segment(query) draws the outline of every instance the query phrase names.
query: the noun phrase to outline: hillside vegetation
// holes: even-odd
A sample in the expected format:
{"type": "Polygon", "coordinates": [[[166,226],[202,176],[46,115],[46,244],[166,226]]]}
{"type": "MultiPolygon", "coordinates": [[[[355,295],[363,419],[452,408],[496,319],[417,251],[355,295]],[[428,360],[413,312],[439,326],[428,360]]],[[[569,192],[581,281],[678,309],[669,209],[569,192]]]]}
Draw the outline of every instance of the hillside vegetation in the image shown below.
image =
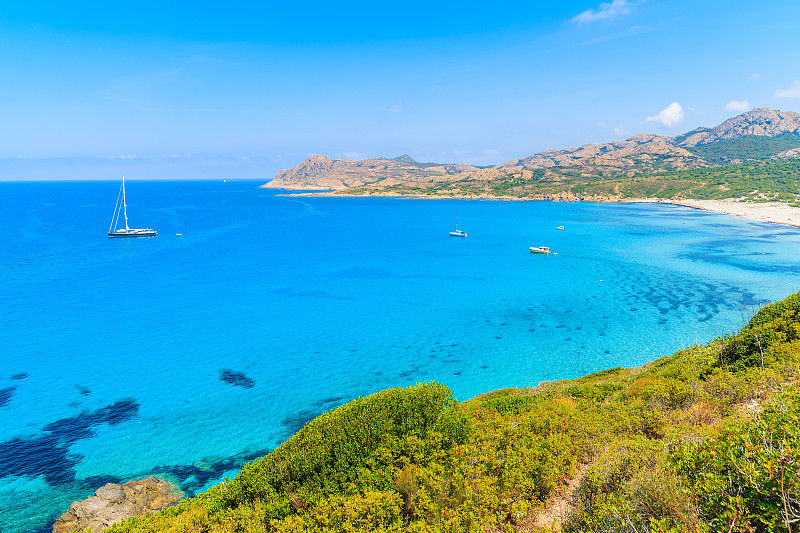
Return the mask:
{"type": "Polygon", "coordinates": [[[702,157],[708,161],[717,164],[726,164],[733,161],[752,160],[766,160],[781,152],[795,148],[800,147],[800,136],[796,133],[784,133],[774,137],[750,135],[729,139],[721,140],[713,143],[686,148],[691,152],[702,157]]]}
{"type": "Polygon", "coordinates": [[[674,171],[666,171],[629,177],[585,177],[566,168],[541,169],[520,174],[511,172],[502,173],[492,180],[465,179],[443,183],[411,184],[406,183],[383,187],[353,188],[341,192],[348,195],[434,196],[441,197],[495,197],[529,199],[556,199],[610,201],[641,198],[684,199],[743,199],[749,201],[776,201],[797,204],[800,200],[800,159],[788,159],[775,161],[757,161],[714,167],[674,171]]]}
{"type": "Polygon", "coordinates": [[[614,368],[572,380],[543,383],[532,389],[503,389],[458,404],[444,384],[426,383],[405,389],[390,389],[352,401],[315,419],[272,453],[247,465],[238,476],[157,515],[132,519],[109,530],[117,533],[150,532],[464,532],[481,531],[706,532],[798,531],[800,516],[800,391],[796,385],[800,369],[800,293],[762,308],[742,330],[633,369],[614,368]],[[567,485],[576,487],[570,498],[567,485]]]}

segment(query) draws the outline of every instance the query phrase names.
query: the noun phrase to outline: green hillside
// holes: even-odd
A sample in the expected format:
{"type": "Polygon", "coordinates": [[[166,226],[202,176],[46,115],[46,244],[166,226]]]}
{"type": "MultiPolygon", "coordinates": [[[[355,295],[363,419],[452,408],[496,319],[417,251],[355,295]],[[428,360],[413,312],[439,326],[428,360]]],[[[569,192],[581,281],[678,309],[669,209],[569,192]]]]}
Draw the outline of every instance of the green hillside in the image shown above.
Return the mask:
{"type": "Polygon", "coordinates": [[[748,162],[739,164],[675,171],[668,171],[631,176],[587,177],[580,174],[573,167],[556,167],[534,170],[527,178],[509,171],[491,180],[468,178],[444,183],[402,183],[386,187],[350,188],[341,193],[349,195],[375,195],[455,197],[505,197],[527,199],[567,198],[589,200],[620,200],[628,198],[699,199],[745,199],[751,201],[775,201],[796,204],[800,201],[800,158],[775,161],[748,162]]]}
{"type": "Polygon", "coordinates": [[[734,160],[765,160],[776,154],[789,149],[800,147],[800,135],[793,133],[784,133],[780,135],[771,137],[767,136],[747,135],[735,138],[716,141],[709,144],[685,148],[689,151],[715,164],[727,164],[734,160]]]}
{"type": "Polygon", "coordinates": [[[752,162],[708,168],[656,173],[654,174],[608,180],[595,180],[570,186],[568,190],[579,191],[585,195],[595,195],[610,194],[613,190],[622,197],[637,198],[660,198],[727,199],[740,198],[755,201],[776,201],[796,203],[800,200],[800,160],[790,159],[772,162],[752,162]]]}
{"type": "Polygon", "coordinates": [[[800,293],[762,308],[742,330],[633,369],[614,368],[572,380],[544,383],[532,389],[503,389],[458,404],[444,384],[427,383],[404,389],[391,389],[355,400],[315,419],[272,453],[246,466],[238,476],[157,515],[133,519],[108,531],[117,532],[376,532],[623,531],[706,532],[797,531],[800,502],[800,293]],[[574,500],[565,497],[567,486],[575,486],[574,500]]]}

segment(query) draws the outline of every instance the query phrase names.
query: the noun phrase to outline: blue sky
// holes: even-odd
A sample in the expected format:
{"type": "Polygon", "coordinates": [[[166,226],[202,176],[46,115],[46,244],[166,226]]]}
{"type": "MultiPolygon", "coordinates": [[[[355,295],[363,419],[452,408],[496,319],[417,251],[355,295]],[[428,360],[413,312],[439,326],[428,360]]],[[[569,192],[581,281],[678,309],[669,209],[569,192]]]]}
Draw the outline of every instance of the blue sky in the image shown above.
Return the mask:
{"type": "Polygon", "coordinates": [[[39,179],[117,179],[268,178],[318,152],[333,158],[395,157],[406,152],[419,161],[497,164],[546,149],[623,139],[640,132],[674,135],[702,126],[712,126],[755,106],[800,112],[800,3],[795,0],[760,2],[732,0],[565,0],[558,2],[305,2],[135,2],[18,2],[0,9],[0,180],[39,179]]]}

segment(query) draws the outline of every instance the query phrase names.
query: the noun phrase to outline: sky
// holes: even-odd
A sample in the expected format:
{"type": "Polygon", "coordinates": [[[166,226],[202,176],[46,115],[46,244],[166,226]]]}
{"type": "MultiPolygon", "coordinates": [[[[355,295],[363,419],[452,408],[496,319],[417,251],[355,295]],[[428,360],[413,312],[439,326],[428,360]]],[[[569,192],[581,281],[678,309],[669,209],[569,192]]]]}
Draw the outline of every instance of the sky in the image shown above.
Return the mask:
{"type": "Polygon", "coordinates": [[[0,9],[0,180],[106,179],[271,179],[279,170],[295,166],[314,153],[336,158],[397,157],[405,153],[422,162],[494,165],[549,149],[621,140],[641,132],[674,136],[700,126],[714,126],[755,106],[800,112],[800,3],[796,0],[629,0],[493,1],[315,2],[95,1],[45,2],[16,0],[0,9]]]}

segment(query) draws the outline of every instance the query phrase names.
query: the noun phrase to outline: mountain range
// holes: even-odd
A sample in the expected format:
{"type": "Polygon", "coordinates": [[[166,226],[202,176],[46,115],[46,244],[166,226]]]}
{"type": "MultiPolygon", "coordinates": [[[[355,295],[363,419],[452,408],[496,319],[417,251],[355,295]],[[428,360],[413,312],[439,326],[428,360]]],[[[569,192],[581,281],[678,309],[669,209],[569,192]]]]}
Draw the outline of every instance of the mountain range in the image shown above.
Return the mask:
{"type": "MultiPolygon", "coordinates": [[[[628,180],[634,177],[667,175],[699,169],[717,169],[742,164],[800,158],[800,113],[758,108],[732,118],[713,128],[701,128],[673,137],[650,134],[637,134],[625,140],[601,144],[591,143],[575,148],[551,149],[493,166],[481,167],[465,164],[421,163],[406,155],[391,159],[383,158],[334,160],[322,155],[313,155],[294,168],[281,171],[264,187],[297,190],[326,190],[333,194],[388,195],[406,194],[469,197],[506,196],[544,197],[553,196],[572,196],[590,186],[609,180],[628,180]]],[[[620,192],[619,185],[602,191],[611,199],[620,192]]]]}

